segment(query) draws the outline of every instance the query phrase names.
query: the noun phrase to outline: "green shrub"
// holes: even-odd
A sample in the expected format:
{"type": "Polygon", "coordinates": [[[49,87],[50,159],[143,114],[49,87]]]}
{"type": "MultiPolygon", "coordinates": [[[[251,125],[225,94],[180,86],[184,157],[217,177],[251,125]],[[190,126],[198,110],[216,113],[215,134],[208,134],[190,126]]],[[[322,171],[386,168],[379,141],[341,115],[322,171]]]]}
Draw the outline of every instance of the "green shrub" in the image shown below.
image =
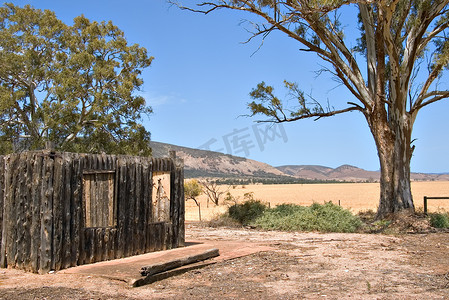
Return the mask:
{"type": "Polygon", "coordinates": [[[267,230],[305,231],[338,232],[354,232],[360,227],[362,223],[359,217],[352,215],[350,211],[328,202],[323,205],[315,203],[309,207],[287,204],[280,205],[272,209],[265,210],[263,214],[254,221],[253,224],[267,230]]]}
{"type": "Polygon", "coordinates": [[[240,227],[241,225],[239,222],[234,219],[230,217],[228,213],[224,213],[224,214],[217,215],[212,218],[205,224],[209,227],[215,228],[222,227],[240,227]]]}
{"type": "Polygon", "coordinates": [[[265,209],[267,208],[265,204],[258,200],[251,199],[240,204],[235,204],[229,207],[229,216],[243,225],[247,225],[249,224],[258,217],[262,215],[265,209]]]}
{"type": "Polygon", "coordinates": [[[439,228],[449,228],[449,217],[447,213],[435,213],[430,216],[430,223],[432,227],[439,228]]]}
{"type": "Polygon", "coordinates": [[[296,212],[304,210],[308,208],[302,206],[291,204],[281,204],[275,207],[276,208],[271,209],[272,212],[276,214],[280,217],[283,217],[288,216],[296,212]]]}

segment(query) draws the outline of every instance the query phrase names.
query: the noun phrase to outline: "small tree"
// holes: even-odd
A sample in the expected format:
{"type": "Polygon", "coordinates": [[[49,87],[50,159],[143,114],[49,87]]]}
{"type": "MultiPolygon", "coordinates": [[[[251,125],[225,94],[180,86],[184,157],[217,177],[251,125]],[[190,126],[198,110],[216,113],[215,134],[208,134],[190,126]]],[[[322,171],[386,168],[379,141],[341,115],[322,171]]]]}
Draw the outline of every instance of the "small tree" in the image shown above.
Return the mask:
{"type": "Polygon", "coordinates": [[[201,195],[203,191],[201,186],[197,180],[195,178],[184,183],[184,192],[186,201],[190,199],[193,200],[198,207],[199,211],[199,221],[201,221],[201,212],[200,203],[197,199],[197,197],[201,195]]]}
{"type": "Polygon", "coordinates": [[[211,201],[216,205],[218,206],[219,204],[220,197],[226,193],[229,189],[229,186],[226,190],[222,190],[222,187],[219,186],[216,181],[208,180],[202,180],[199,182],[203,188],[203,192],[207,195],[207,208],[210,200],[211,201]]]}

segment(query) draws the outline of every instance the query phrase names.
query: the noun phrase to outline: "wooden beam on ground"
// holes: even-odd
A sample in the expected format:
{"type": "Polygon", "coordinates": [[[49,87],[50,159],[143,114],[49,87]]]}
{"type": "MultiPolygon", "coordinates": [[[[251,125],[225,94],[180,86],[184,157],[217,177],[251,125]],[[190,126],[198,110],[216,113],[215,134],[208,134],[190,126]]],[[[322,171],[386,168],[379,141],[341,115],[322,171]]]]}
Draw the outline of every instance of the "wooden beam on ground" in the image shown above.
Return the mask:
{"type": "Polygon", "coordinates": [[[213,249],[209,249],[202,253],[196,255],[184,257],[183,258],[161,263],[158,263],[147,266],[142,267],[140,272],[142,276],[150,276],[155,274],[160,273],[174,269],[187,265],[206,260],[214,257],[219,256],[219,250],[215,248],[213,249]]]}

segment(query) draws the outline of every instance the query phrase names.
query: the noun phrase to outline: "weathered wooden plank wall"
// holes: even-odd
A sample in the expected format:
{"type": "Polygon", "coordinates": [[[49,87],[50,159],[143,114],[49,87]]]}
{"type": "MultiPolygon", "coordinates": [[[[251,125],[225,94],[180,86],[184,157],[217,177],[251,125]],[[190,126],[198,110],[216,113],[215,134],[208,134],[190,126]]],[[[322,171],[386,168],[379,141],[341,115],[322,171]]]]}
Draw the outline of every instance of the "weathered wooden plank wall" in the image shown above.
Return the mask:
{"type": "Polygon", "coordinates": [[[49,270],[60,270],[68,267],[177,247],[184,246],[184,218],[183,165],[174,158],[152,158],[121,156],[65,153],[51,153],[47,151],[28,152],[0,157],[0,267],[13,267],[46,274],[49,270]],[[170,174],[170,222],[157,222],[153,220],[152,191],[152,172],[166,172],[170,174]]]}
{"type": "Polygon", "coordinates": [[[4,194],[5,188],[4,190],[5,182],[5,158],[4,156],[0,156],[0,267],[6,267],[4,266],[3,265],[4,261],[2,259],[2,255],[1,251],[3,242],[2,236],[3,237],[2,231],[3,225],[4,227],[3,223],[4,205],[4,194]]]}
{"type": "Polygon", "coordinates": [[[6,246],[6,235],[4,234],[2,229],[6,227],[6,219],[3,217],[6,212],[5,213],[6,206],[4,205],[5,189],[5,163],[6,159],[4,156],[0,156],[0,268],[5,268],[6,266],[6,259],[4,251],[2,251],[6,246]]]}

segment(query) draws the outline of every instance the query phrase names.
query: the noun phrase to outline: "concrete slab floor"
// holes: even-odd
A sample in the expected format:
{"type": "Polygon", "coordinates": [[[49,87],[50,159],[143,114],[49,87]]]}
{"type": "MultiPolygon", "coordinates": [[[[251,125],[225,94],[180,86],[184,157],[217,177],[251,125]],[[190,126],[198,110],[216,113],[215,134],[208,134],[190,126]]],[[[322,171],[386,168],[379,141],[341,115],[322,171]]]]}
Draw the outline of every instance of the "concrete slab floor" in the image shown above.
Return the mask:
{"type": "Polygon", "coordinates": [[[122,281],[131,286],[139,286],[147,284],[197,268],[199,268],[221,261],[244,256],[259,252],[272,250],[273,248],[268,246],[255,243],[245,242],[226,241],[222,240],[218,241],[208,240],[188,240],[185,247],[155,252],[119,259],[74,267],[59,271],[60,274],[77,274],[91,276],[98,276],[109,279],[122,281]],[[139,271],[143,267],[157,263],[161,263],[199,254],[203,252],[215,248],[219,249],[219,256],[205,261],[188,265],[172,270],[150,276],[142,276],[139,271]]]}

